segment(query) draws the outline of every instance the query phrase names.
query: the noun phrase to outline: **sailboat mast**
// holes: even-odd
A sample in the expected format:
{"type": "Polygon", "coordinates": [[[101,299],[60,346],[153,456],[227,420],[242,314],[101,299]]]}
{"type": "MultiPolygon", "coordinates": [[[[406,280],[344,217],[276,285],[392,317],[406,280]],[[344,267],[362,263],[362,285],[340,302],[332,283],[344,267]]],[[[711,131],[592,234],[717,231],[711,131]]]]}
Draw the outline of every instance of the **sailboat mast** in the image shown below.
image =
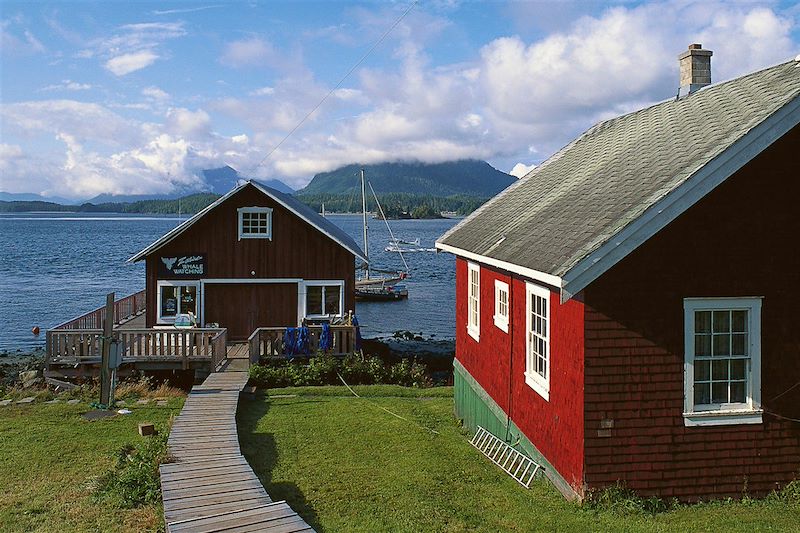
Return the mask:
{"type": "Polygon", "coordinates": [[[361,183],[362,201],[363,230],[364,250],[365,256],[367,263],[365,270],[366,274],[366,279],[369,279],[370,275],[369,266],[369,257],[368,234],[367,209],[366,208],[366,192],[364,174],[364,169],[362,168],[360,172],[361,183]]]}

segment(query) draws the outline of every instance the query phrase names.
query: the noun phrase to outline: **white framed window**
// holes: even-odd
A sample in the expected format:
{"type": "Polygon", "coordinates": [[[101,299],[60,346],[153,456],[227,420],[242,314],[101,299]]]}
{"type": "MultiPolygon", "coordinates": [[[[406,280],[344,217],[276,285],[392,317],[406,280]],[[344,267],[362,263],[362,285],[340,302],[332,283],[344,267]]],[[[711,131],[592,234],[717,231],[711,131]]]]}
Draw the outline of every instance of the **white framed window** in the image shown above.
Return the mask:
{"type": "Polygon", "coordinates": [[[196,317],[198,323],[200,323],[199,311],[200,281],[165,281],[159,280],[157,283],[157,323],[162,324],[169,324],[174,323],[177,316],[181,314],[188,314],[190,313],[196,317]]]}
{"type": "Polygon", "coordinates": [[[305,316],[309,318],[317,318],[338,317],[343,315],[344,285],[344,281],[338,280],[322,280],[318,281],[305,281],[305,316]]]}
{"type": "Polygon", "coordinates": [[[509,287],[507,283],[495,279],[495,299],[494,322],[495,326],[508,334],[509,312],[509,287]]]}
{"type": "Polygon", "coordinates": [[[526,361],[525,380],[527,384],[545,399],[549,401],[550,377],[551,366],[550,361],[550,324],[551,320],[549,304],[550,298],[550,291],[546,288],[530,283],[526,283],[526,361]]]}
{"type": "Polygon", "coordinates": [[[470,336],[479,342],[480,330],[480,265],[473,263],[468,263],[468,293],[467,302],[468,306],[467,313],[467,331],[470,336]]]}
{"type": "Polygon", "coordinates": [[[265,207],[242,207],[238,209],[238,236],[239,240],[252,238],[267,239],[271,240],[272,236],[272,209],[265,207]]]}
{"type": "Polygon", "coordinates": [[[686,426],[744,424],[762,423],[760,370],[761,366],[761,310],[762,298],[758,297],[742,298],[684,298],[685,355],[684,422],[686,426]]]}

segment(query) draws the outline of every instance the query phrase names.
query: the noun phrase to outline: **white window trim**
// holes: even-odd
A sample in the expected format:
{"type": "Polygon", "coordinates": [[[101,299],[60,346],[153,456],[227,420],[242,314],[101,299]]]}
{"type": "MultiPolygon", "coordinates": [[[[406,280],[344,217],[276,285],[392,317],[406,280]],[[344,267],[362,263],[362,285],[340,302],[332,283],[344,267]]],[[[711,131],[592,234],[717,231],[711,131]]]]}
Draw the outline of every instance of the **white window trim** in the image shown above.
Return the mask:
{"type": "Polygon", "coordinates": [[[495,302],[494,315],[493,317],[495,326],[504,332],[508,334],[509,324],[510,304],[509,293],[509,285],[502,281],[496,279],[494,284],[495,290],[495,302]],[[505,292],[506,296],[506,315],[499,314],[500,306],[500,296],[501,292],[505,292]]]}
{"type": "Polygon", "coordinates": [[[161,288],[165,286],[179,287],[186,286],[194,286],[196,289],[196,320],[198,324],[202,324],[202,303],[201,284],[200,280],[157,280],[157,301],[157,324],[171,324],[175,322],[175,316],[166,317],[162,316],[162,297],[161,288]]]}
{"type": "Polygon", "coordinates": [[[273,226],[272,208],[252,206],[250,207],[241,207],[237,209],[238,227],[238,239],[265,239],[272,240],[273,226]],[[268,213],[268,222],[269,232],[265,234],[247,233],[243,233],[243,213],[268,213]]]}
{"type": "MultiPolygon", "coordinates": [[[[344,280],[311,280],[309,281],[304,281],[303,284],[301,303],[303,307],[303,317],[314,319],[340,317],[344,316],[345,301],[344,300],[344,280]],[[307,314],[307,288],[313,286],[339,286],[339,293],[340,309],[338,314],[307,314]]],[[[322,310],[325,309],[325,291],[323,288],[322,310]]]]}
{"type": "Polygon", "coordinates": [[[480,267],[477,263],[468,262],[467,291],[467,332],[474,340],[479,342],[480,338],[480,316],[481,312],[480,295],[480,267]],[[473,296],[477,302],[477,323],[472,325],[471,321],[472,316],[471,307],[471,301],[473,296]],[[477,272],[477,278],[478,282],[477,287],[477,294],[473,295],[472,292],[472,272],[477,272]]]}
{"type": "Polygon", "coordinates": [[[684,327],[685,349],[684,376],[684,423],[686,427],[744,424],[762,424],[761,389],[761,309],[763,297],[739,297],[734,298],[684,298],[684,327]],[[694,410],[694,360],[695,336],[694,328],[695,310],[744,309],[748,310],[749,323],[748,327],[750,347],[750,371],[746,404],[724,405],[717,409],[694,410]]]}
{"type": "Polygon", "coordinates": [[[551,335],[552,309],[550,303],[550,291],[546,288],[526,281],[526,302],[525,306],[526,318],[525,341],[525,359],[526,363],[525,374],[525,382],[529,386],[544,399],[549,402],[550,378],[552,371],[552,348],[551,335]],[[547,345],[547,374],[545,379],[533,369],[528,367],[531,358],[530,345],[528,341],[528,336],[531,329],[531,311],[530,307],[531,295],[535,295],[545,299],[547,307],[546,329],[547,345]]]}

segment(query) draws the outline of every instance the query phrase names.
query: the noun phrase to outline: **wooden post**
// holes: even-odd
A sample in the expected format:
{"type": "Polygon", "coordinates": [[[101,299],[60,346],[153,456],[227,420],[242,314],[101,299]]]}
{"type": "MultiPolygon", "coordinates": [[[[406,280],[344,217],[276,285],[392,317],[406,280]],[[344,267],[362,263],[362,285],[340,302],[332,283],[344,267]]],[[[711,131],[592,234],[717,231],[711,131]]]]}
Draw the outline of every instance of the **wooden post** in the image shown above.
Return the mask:
{"type": "Polygon", "coordinates": [[[101,377],[100,403],[106,406],[110,406],[111,398],[110,350],[112,333],[113,333],[114,308],[115,292],[107,294],[105,318],[103,325],[103,336],[101,340],[102,349],[100,379],[101,377]]]}

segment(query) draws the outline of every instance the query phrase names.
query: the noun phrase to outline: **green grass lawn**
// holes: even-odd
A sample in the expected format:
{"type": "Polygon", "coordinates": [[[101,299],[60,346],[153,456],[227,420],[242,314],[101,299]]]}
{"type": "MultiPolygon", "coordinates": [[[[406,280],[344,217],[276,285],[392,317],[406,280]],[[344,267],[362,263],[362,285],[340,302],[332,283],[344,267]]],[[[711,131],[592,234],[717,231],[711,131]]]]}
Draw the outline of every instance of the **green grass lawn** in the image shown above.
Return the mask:
{"type": "Polygon", "coordinates": [[[323,532],[440,531],[797,531],[800,523],[800,505],[777,500],[730,502],[683,506],[655,515],[639,511],[592,510],[567,501],[545,480],[537,480],[527,491],[472,448],[453,416],[452,388],[413,389],[391,386],[353,387],[364,399],[352,397],[344,387],[318,387],[270,390],[271,398],[262,394],[239,402],[239,430],[243,452],[275,500],[285,499],[313,526],[323,532]],[[409,420],[402,420],[384,411],[381,406],[409,420]],[[276,395],[295,395],[278,399],[276,395]]]}
{"type": "Polygon", "coordinates": [[[133,414],[90,422],[82,419],[81,415],[91,409],[88,404],[68,405],[64,403],[50,405],[39,402],[29,405],[0,407],[0,531],[142,531],[163,529],[163,513],[160,506],[149,506],[136,509],[120,509],[94,500],[92,492],[95,481],[114,464],[116,451],[127,443],[136,444],[143,438],[138,435],[137,423],[145,421],[166,425],[171,415],[178,413],[184,399],[172,398],[166,406],[132,406],[133,414]]]}

